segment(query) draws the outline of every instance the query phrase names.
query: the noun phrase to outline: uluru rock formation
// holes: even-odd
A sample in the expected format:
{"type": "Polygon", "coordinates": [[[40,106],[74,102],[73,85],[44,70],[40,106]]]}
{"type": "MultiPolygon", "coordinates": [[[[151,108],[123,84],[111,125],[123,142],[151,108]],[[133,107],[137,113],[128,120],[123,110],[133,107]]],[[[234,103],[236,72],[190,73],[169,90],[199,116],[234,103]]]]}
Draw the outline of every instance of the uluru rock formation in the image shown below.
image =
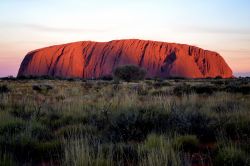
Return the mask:
{"type": "Polygon", "coordinates": [[[27,54],[21,64],[18,74],[18,76],[46,76],[70,78],[96,78],[112,74],[115,68],[122,65],[131,64],[137,65],[147,70],[147,77],[160,77],[164,78],[171,77],[200,78],[215,77],[219,76],[224,78],[228,78],[232,77],[232,71],[225,61],[218,53],[201,49],[197,47],[188,45],[153,41],[139,40],[134,39],[132,40],[116,40],[108,42],[99,42],[85,41],[53,46],[36,50],[33,51],[27,54]]]}

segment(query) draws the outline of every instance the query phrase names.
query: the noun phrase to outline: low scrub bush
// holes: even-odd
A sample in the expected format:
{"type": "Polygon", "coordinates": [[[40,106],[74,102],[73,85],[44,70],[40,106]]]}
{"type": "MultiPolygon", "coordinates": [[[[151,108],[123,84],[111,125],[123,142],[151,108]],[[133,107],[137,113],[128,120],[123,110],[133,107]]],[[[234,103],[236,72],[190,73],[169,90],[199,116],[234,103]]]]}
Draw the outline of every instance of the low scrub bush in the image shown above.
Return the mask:
{"type": "Polygon", "coordinates": [[[173,92],[174,95],[181,96],[185,94],[191,94],[192,92],[191,86],[187,84],[183,83],[185,84],[176,85],[178,86],[174,87],[173,92]]]}
{"type": "Polygon", "coordinates": [[[33,90],[41,93],[42,92],[47,93],[45,92],[49,92],[48,91],[53,89],[53,86],[46,84],[39,84],[37,85],[33,85],[32,88],[33,90]]]}
{"type": "Polygon", "coordinates": [[[199,111],[187,111],[175,110],[170,113],[169,118],[169,127],[181,134],[189,134],[196,135],[201,141],[208,142],[212,142],[216,140],[217,127],[218,123],[216,118],[211,117],[208,115],[199,111]]]}
{"type": "Polygon", "coordinates": [[[91,125],[70,125],[63,127],[59,129],[56,133],[57,136],[62,137],[68,139],[66,138],[77,137],[75,138],[80,137],[88,137],[86,136],[90,137],[98,134],[98,131],[96,127],[91,125]]]}
{"type": "Polygon", "coordinates": [[[199,85],[193,86],[185,84],[180,84],[182,85],[178,85],[174,88],[173,93],[178,96],[185,94],[189,94],[193,93],[200,94],[205,94],[210,95],[214,93],[215,92],[220,91],[220,88],[214,86],[206,85],[199,85]]]}
{"type": "Polygon", "coordinates": [[[220,166],[225,165],[225,166],[229,165],[236,166],[242,166],[249,165],[250,163],[250,158],[248,157],[247,157],[246,153],[235,147],[231,146],[227,147],[223,147],[220,149],[219,150],[217,156],[216,156],[214,165],[216,166],[220,166]]]}
{"type": "Polygon", "coordinates": [[[112,81],[113,79],[113,75],[105,75],[99,78],[102,80],[107,81],[112,81]]]}
{"type": "Polygon", "coordinates": [[[3,136],[9,136],[17,134],[15,133],[20,133],[21,131],[25,129],[26,123],[22,120],[18,118],[13,117],[7,113],[1,113],[0,116],[1,116],[0,119],[1,120],[0,123],[0,137],[3,136]]]}
{"type": "Polygon", "coordinates": [[[157,82],[153,83],[154,88],[157,88],[155,89],[165,87],[172,86],[172,84],[166,81],[161,81],[163,82],[157,82]]]}
{"type": "Polygon", "coordinates": [[[174,141],[174,146],[178,148],[178,149],[182,149],[186,152],[196,152],[199,148],[199,142],[198,138],[194,135],[186,135],[184,136],[177,136],[174,141]]]}
{"type": "Polygon", "coordinates": [[[142,141],[146,138],[147,134],[153,131],[159,133],[160,133],[164,132],[168,130],[169,118],[169,113],[166,111],[157,110],[149,109],[143,109],[137,111],[133,110],[126,112],[122,112],[112,117],[112,122],[109,127],[110,136],[112,137],[111,140],[134,141],[142,141]]]}
{"type": "Polygon", "coordinates": [[[128,82],[133,81],[142,80],[144,79],[146,75],[146,71],[143,69],[137,66],[131,65],[127,65],[125,66],[121,66],[116,68],[114,72],[114,76],[117,78],[128,82]]]}
{"type": "Polygon", "coordinates": [[[242,139],[245,140],[249,138],[250,136],[250,120],[248,118],[241,116],[240,117],[228,120],[223,126],[223,128],[226,132],[226,135],[230,138],[237,140],[239,139],[242,140],[242,139]]]}
{"type": "Polygon", "coordinates": [[[142,119],[137,111],[129,111],[131,112],[123,113],[119,113],[119,114],[112,117],[112,122],[108,128],[109,134],[107,134],[111,137],[110,139],[114,141],[130,141],[134,140],[135,141],[139,141],[144,140],[148,132],[150,132],[152,129],[151,123],[142,119]]]}
{"type": "Polygon", "coordinates": [[[10,90],[8,86],[6,85],[0,85],[0,95],[2,93],[6,93],[10,92],[10,90]]]}
{"type": "Polygon", "coordinates": [[[8,112],[12,115],[16,117],[21,118],[25,120],[29,120],[35,113],[35,111],[34,110],[30,108],[26,108],[26,106],[22,104],[14,104],[11,106],[11,110],[8,112]]]}
{"type": "Polygon", "coordinates": [[[28,128],[30,131],[32,138],[40,141],[47,141],[52,139],[53,138],[53,134],[51,130],[46,127],[46,126],[41,124],[41,123],[34,121],[32,122],[31,122],[28,124],[28,128]]]}
{"type": "Polygon", "coordinates": [[[16,161],[14,160],[11,154],[4,152],[3,153],[0,149],[0,166],[13,166],[17,165],[16,161]]]}
{"type": "Polygon", "coordinates": [[[225,87],[225,91],[232,93],[239,93],[246,94],[250,94],[250,85],[229,85],[225,87]]]}

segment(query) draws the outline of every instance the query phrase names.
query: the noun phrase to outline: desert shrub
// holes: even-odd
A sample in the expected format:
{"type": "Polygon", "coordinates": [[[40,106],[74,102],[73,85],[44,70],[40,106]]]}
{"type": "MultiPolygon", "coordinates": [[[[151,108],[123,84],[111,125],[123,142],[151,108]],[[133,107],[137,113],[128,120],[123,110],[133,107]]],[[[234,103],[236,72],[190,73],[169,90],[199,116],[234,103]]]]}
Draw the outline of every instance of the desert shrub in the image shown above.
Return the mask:
{"type": "Polygon", "coordinates": [[[191,86],[187,84],[184,83],[184,84],[177,85],[173,90],[174,95],[180,96],[184,94],[191,94],[192,92],[191,86]]]}
{"type": "Polygon", "coordinates": [[[240,85],[234,84],[236,85],[229,85],[225,87],[225,91],[232,93],[239,93],[246,94],[250,94],[250,86],[246,85],[240,85]]]}
{"type": "Polygon", "coordinates": [[[109,81],[111,81],[113,80],[113,76],[111,75],[105,75],[99,78],[102,80],[109,81]]]}
{"type": "Polygon", "coordinates": [[[238,111],[241,108],[239,107],[240,105],[239,101],[224,101],[226,102],[221,102],[217,104],[216,105],[211,107],[212,111],[216,112],[217,113],[223,114],[224,113],[230,113],[238,111]]]}
{"type": "Polygon", "coordinates": [[[35,139],[41,141],[51,140],[53,138],[53,134],[51,130],[46,127],[46,126],[41,124],[41,123],[35,121],[31,121],[33,122],[30,122],[28,126],[30,128],[28,128],[30,131],[30,133],[33,139],[35,139]]]}
{"type": "Polygon", "coordinates": [[[249,161],[249,159],[245,153],[239,149],[235,148],[237,147],[230,146],[228,147],[224,147],[220,149],[215,159],[214,165],[219,166],[225,165],[225,166],[229,165],[238,166],[242,166],[250,164],[249,161]]]}
{"type": "Polygon", "coordinates": [[[156,82],[164,82],[164,79],[159,77],[155,77],[152,79],[156,82]]]}
{"type": "Polygon", "coordinates": [[[216,88],[216,87],[208,85],[202,85],[198,86],[193,86],[191,87],[191,91],[195,92],[193,93],[202,94],[209,94],[210,95],[215,92],[219,90],[216,88]]]}
{"type": "Polygon", "coordinates": [[[131,112],[123,113],[121,113],[112,117],[112,122],[109,127],[108,132],[109,130],[109,134],[107,134],[111,137],[110,139],[114,141],[128,141],[133,140],[137,141],[144,140],[148,132],[152,130],[152,127],[150,122],[144,121],[144,120],[140,118],[139,113],[136,111],[132,112],[131,110],[131,112]]]}
{"type": "Polygon", "coordinates": [[[10,92],[10,90],[7,85],[0,85],[0,93],[6,93],[10,92]]]}
{"type": "Polygon", "coordinates": [[[11,154],[4,152],[3,153],[0,149],[0,166],[12,166],[17,165],[16,161],[14,160],[11,154]]]}
{"type": "Polygon", "coordinates": [[[39,162],[44,159],[47,158],[45,159],[53,158],[57,156],[58,158],[59,151],[60,145],[59,147],[60,142],[55,142],[55,140],[52,140],[52,133],[46,129],[46,128],[41,125],[37,124],[36,125],[34,121],[31,125],[30,123],[20,128],[21,126],[19,123],[18,129],[18,131],[16,126],[14,131],[13,129],[11,132],[9,128],[3,135],[1,132],[0,141],[0,149],[4,149],[9,153],[17,160],[19,164],[23,163],[28,163],[39,162]]]}
{"type": "Polygon", "coordinates": [[[215,85],[221,86],[226,84],[226,81],[224,80],[214,80],[210,82],[215,85]]]}
{"type": "Polygon", "coordinates": [[[10,111],[8,112],[12,115],[16,117],[21,118],[25,120],[29,120],[32,116],[33,114],[34,116],[35,111],[31,109],[27,109],[25,105],[21,104],[13,104],[11,107],[10,111]]]}
{"type": "Polygon", "coordinates": [[[17,160],[21,163],[25,163],[29,162],[33,163],[33,165],[42,161],[43,160],[58,159],[61,154],[61,144],[59,141],[41,142],[39,141],[26,136],[15,140],[17,141],[10,143],[5,144],[7,145],[6,149],[10,149],[9,150],[17,160]]]}
{"type": "Polygon", "coordinates": [[[215,92],[219,91],[220,89],[214,86],[206,85],[198,85],[194,86],[188,85],[184,83],[185,84],[178,85],[174,88],[173,93],[178,96],[185,94],[189,94],[193,93],[200,94],[206,94],[210,95],[214,93],[215,92]]]}
{"type": "Polygon", "coordinates": [[[122,112],[112,116],[110,125],[108,128],[109,133],[108,134],[111,138],[111,140],[115,141],[142,141],[146,138],[147,134],[153,131],[156,132],[160,133],[164,132],[169,129],[168,128],[167,126],[169,122],[169,113],[166,111],[157,110],[151,109],[142,109],[137,111],[133,110],[130,110],[126,112],[122,112]]]}
{"type": "Polygon", "coordinates": [[[217,76],[213,79],[217,80],[215,79],[219,80],[223,79],[222,76],[217,76]]]}
{"type": "Polygon", "coordinates": [[[149,79],[145,78],[147,79],[144,81],[147,85],[151,87],[153,85],[153,81],[149,79]]]}
{"type": "Polygon", "coordinates": [[[194,135],[187,135],[183,136],[177,136],[174,141],[174,143],[173,143],[175,147],[182,149],[186,152],[188,151],[189,152],[194,152],[198,150],[199,146],[199,142],[198,138],[194,135]]]}
{"type": "Polygon", "coordinates": [[[114,76],[119,79],[130,82],[131,81],[143,80],[144,79],[146,75],[146,71],[143,69],[137,66],[131,65],[127,65],[125,66],[121,66],[116,68],[114,72],[114,76]]]}
{"type": "Polygon", "coordinates": [[[73,78],[67,78],[66,80],[70,82],[74,82],[78,80],[79,79],[73,78]]]}
{"type": "Polygon", "coordinates": [[[173,85],[171,83],[162,81],[163,82],[157,82],[153,83],[154,88],[157,88],[155,89],[159,88],[171,86],[173,85]]]}
{"type": "Polygon", "coordinates": [[[53,86],[46,84],[39,84],[37,85],[33,85],[32,88],[33,90],[41,93],[42,92],[47,93],[45,92],[49,92],[48,91],[53,89],[53,86]]]}
{"type": "Polygon", "coordinates": [[[2,118],[1,116],[2,121],[0,121],[0,134],[1,136],[10,135],[10,136],[14,134],[18,133],[25,129],[25,127],[26,123],[22,120],[18,118],[15,118],[7,114],[1,114],[2,118]]]}
{"type": "Polygon", "coordinates": [[[85,90],[89,90],[93,88],[93,83],[89,82],[84,82],[82,85],[85,90]]]}
{"type": "Polygon", "coordinates": [[[169,127],[173,130],[181,134],[190,134],[195,135],[197,136],[199,140],[206,142],[215,141],[216,139],[217,125],[218,123],[216,118],[208,116],[208,115],[199,111],[187,111],[175,110],[170,113],[169,118],[169,127]]]}
{"type": "Polygon", "coordinates": [[[21,119],[14,117],[13,117],[9,114],[4,113],[6,114],[1,113],[0,130],[0,149],[3,150],[5,149],[7,153],[12,154],[12,155],[20,164],[23,163],[27,163],[40,160],[44,158],[45,156],[49,157],[48,154],[52,153],[52,148],[48,148],[46,152],[44,152],[44,148],[40,149],[40,144],[42,144],[46,141],[51,141],[53,137],[53,133],[43,125],[38,122],[34,121],[28,121],[26,122],[21,119]]]}
{"type": "Polygon", "coordinates": [[[148,129],[153,131],[157,133],[163,133],[169,130],[168,125],[169,125],[169,121],[170,113],[168,111],[164,110],[159,110],[154,108],[150,108],[148,109],[142,109],[138,112],[140,112],[140,117],[145,124],[150,125],[148,128],[148,129]]]}
{"type": "Polygon", "coordinates": [[[248,78],[242,78],[237,81],[239,81],[241,85],[248,85],[250,83],[250,79],[248,78]]]}
{"type": "Polygon", "coordinates": [[[248,139],[250,136],[250,122],[249,118],[241,116],[237,118],[233,118],[229,120],[223,125],[223,129],[225,130],[226,134],[229,138],[236,139],[248,139]]]}
{"type": "Polygon", "coordinates": [[[148,94],[148,87],[142,84],[138,84],[134,85],[132,88],[131,86],[132,90],[134,90],[138,95],[143,96],[144,96],[148,94]]]}
{"type": "Polygon", "coordinates": [[[214,93],[215,92],[220,91],[220,88],[218,87],[213,86],[209,85],[198,85],[192,86],[184,83],[184,84],[177,85],[173,90],[173,93],[178,96],[180,96],[184,94],[189,94],[193,93],[200,94],[206,94],[210,95],[214,93]]]}
{"type": "Polygon", "coordinates": [[[57,136],[65,138],[78,137],[84,137],[86,136],[90,137],[94,135],[97,135],[98,133],[98,131],[96,127],[91,125],[86,125],[78,124],[76,125],[70,125],[60,128],[56,133],[57,136]]]}
{"type": "Polygon", "coordinates": [[[37,142],[33,144],[33,150],[32,148],[29,150],[33,151],[32,158],[36,160],[38,162],[42,160],[48,161],[49,160],[57,160],[61,158],[62,152],[62,143],[60,141],[56,140],[52,140],[52,141],[41,142],[37,142]]]}
{"type": "Polygon", "coordinates": [[[14,81],[18,80],[13,76],[8,76],[6,77],[1,77],[0,80],[14,81]]]}
{"type": "Polygon", "coordinates": [[[59,129],[61,127],[68,125],[76,124],[81,122],[83,123],[85,122],[85,118],[81,116],[65,115],[56,111],[52,111],[41,115],[38,119],[38,121],[45,125],[51,129],[56,130],[54,129],[59,129]]]}
{"type": "Polygon", "coordinates": [[[137,147],[132,144],[125,144],[121,143],[123,144],[115,144],[112,149],[112,153],[113,159],[117,164],[118,165],[122,164],[127,165],[138,165],[139,156],[138,154],[137,147]]]}
{"type": "Polygon", "coordinates": [[[154,90],[150,92],[150,95],[155,96],[164,96],[169,94],[166,90],[162,89],[157,89],[159,90],[154,90]]]}

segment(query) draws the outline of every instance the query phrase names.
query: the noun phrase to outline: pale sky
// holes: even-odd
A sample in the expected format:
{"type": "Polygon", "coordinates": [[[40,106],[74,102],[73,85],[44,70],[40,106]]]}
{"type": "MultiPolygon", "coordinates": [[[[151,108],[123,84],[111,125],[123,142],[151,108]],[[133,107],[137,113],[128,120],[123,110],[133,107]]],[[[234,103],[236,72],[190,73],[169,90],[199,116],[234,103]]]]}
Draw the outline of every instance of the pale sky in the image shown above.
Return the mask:
{"type": "Polygon", "coordinates": [[[108,41],[118,39],[127,39],[132,38],[180,43],[194,45],[206,49],[216,51],[221,54],[237,76],[239,73],[250,76],[250,0],[0,0],[0,77],[11,75],[16,76],[20,64],[26,53],[35,49],[47,46],[71,42],[88,40],[99,41],[108,41]]]}

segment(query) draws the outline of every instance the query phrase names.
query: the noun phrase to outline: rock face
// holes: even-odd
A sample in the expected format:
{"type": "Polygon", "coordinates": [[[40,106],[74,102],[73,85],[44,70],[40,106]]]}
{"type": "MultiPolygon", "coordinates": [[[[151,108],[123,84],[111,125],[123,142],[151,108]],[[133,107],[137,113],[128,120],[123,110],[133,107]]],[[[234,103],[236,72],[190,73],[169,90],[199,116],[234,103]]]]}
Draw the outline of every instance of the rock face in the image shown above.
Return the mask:
{"type": "Polygon", "coordinates": [[[232,77],[232,71],[221,56],[218,53],[205,50],[192,46],[181,44],[140,40],[134,40],[118,40],[107,42],[98,42],[86,41],[53,46],[36,50],[31,52],[26,55],[20,67],[18,76],[46,76],[70,78],[78,77],[81,78],[97,78],[103,76],[112,74],[115,68],[122,65],[131,64],[137,65],[147,70],[147,77],[174,77],[197,78],[215,77],[219,76],[225,78],[232,77]]]}

